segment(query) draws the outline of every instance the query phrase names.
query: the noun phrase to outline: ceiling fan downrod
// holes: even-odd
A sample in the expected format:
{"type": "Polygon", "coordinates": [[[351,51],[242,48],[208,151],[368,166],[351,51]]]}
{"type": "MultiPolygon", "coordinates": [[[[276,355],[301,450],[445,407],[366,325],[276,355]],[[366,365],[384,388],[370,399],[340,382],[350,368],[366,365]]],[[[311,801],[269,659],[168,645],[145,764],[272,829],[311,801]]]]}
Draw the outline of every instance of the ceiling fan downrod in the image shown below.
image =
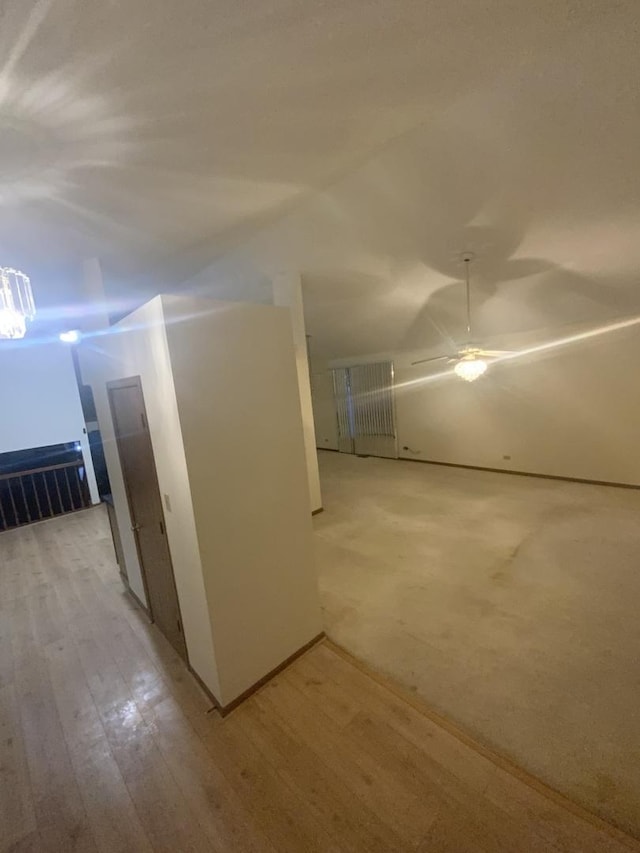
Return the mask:
{"type": "Polygon", "coordinates": [[[470,285],[469,266],[475,255],[471,252],[467,252],[462,255],[462,259],[465,265],[466,289],[466,308],[467,330],[467,339],[469,342],[471,335],[471,314],[470,291],[470,285]]]}

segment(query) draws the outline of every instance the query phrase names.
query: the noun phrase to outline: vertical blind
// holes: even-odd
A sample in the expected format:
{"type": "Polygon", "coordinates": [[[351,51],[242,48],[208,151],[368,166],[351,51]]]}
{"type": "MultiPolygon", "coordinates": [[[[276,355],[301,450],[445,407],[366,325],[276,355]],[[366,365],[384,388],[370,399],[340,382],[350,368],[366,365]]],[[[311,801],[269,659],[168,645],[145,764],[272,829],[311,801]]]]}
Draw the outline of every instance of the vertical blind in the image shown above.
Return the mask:
{"type": "Polygon", "coordinates": [[[393,395],[393,365],[390,361],[334,369],[333,374],[338,427],[339,450],[343,452],[397,458],[397,449],[393,395]]]}

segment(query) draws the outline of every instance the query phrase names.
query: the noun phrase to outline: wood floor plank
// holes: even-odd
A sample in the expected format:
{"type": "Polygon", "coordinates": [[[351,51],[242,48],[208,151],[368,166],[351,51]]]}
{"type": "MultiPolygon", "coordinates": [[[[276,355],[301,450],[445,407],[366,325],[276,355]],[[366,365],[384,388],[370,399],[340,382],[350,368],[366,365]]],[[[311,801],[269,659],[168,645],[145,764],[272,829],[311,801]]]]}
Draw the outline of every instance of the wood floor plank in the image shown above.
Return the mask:
{"type": "Polygon", "coordinates": [[[257,827],[252,811],[229,784],[217,763],[211,760],[201,740],[173,699],[169,698],[150,709],[157,729],[156,741],[173,775],[208,836],[217,849],[238,851],[238,853],[276,853],[276,849],[257,827]]]}
{"type": "Polygon", "coordinates": [[[116,665],[94,636],[86,634],[76,638],[79,658],[111,750],[143,826],[154,850],[209,850],[213,848],[168,767],[155,740],[153,727],[145,721],[116,665]]]}
{"type": "Polygon", "coordinates": [[[69,637],[48,645],[46,651],[56,703],[66,742],[85,808],[98,848],[105,853],[124,853],[131,850],[146,852],[152,849],[111,751],[100,717],[83,674],[73,641],[69,637]]]}
{"type": "Polygon", "coordinates": [[[495,849],[490,839],[467,820],[464,811],[448,805],[443,810],[426,837],[418,849],[418,853],[494,853],[495,849]]]}
{"type": "Polygon", "coordinates": [[[305,792],[299,791],[287,784],[270,761],[265,761],[264,757],[249,743],[233,722],[233,717],[214,725],[205,741],[207,748],[220,767],[227,781],[248,805],[258,826],[277,850],[298,850],[310,853],[336,853],[342,849],[338,841],[328,828],[322,824],[308,808],[305,802],[305,792]]]}
{"type": "Polygon", "coordinates": [[[31,853],[39,853],[46,848],[46,842],[38,831],[33,832],[7,847],[0,847],[3,853],[31,853]]]}
{"type": "Polygon", "coordinates": [[[279,717],[295,739],[305,744],[327,763],[332,772],[343,781],[354,797],[380,816],[387,825],[410,849],[416,846],[432,825],[439,811],[441,799],[437,796],[420,797],[408,780],[391,777],[382,762],[355,747],[350,738],[335,728],[330,717],[325,717],[323,705],[317,706],[309,701],[294,673],[283,673],[255,697],[255,702],[269,713],[279,717]]]}
{"type": "Polygon", "coordinates": [[[37,827],[21,727],[18,703],[13,684],[0,688],[0,819],[1,835],[0,850],[10,846],[36,831],[37,827]]]}
{"type": "Polygon", "coordinates": [[[46,663],[42,655],[37,653],[28,668],[22,667],[16,675],[16,694],[19,705],[37,826],[47,850],[96,851],[96,847],[75,775],[66,746],[62,729],[55,707],[54,695],[49,681],[46,663]]]}
{"type": "Polygon", "coordinates": [[[335,654],[329,646],[322,645],[314,657],[301,660],[301,665],[315,672],[315,677],[320,680],[333,681],[344,694],[360,696],[361,706],[388,720],[392,726],[417,748],[425,751],[429,759],[438,763],[463,784],[481,794],[486,788],[495,771],[495,765],[478,753],[471,751],[455,737],[428,718],[386,690],[379,684],[359,671],[354,672],[352,667],[342,658],[335,654]]]}
{"type": "Polygon", "coordinates": [[[13,603],[0,598],[0,689],[13,683],[14,679],[14,661],[12,639],[12,619],[13,603]]]}
{"type": "Polygon", "coordinates": [[[439,792],[450,806],[456,807],[458,812],[465,814],[471,826],[476,825],[482,829],[482,835],[479,830],[477,835],[488,838],[495,853],[507,853],[512,843],[514,832],[518,832],[519,852],[554,851],[554,846],[528,826],[516,826],[503,811],[483,800],[480,806],[477,794],[459,783],[454,776],[436,763],[430,761],[385,720],[368,712],[364,712],[349,723],[348,734],[360,748],[375,754],[382,754],[388,772],[412,779],[416,789],[427,794],[439,792]]]}
{"type": "Polygon", "coordinates": [[[19,853],[74,851],[195,851],[199,853],[455,853],[619,853],[640,848],[635,840],[602,824],[592,822],[531,787],[384,685],[324,643],[312,649],[225,719],[219,717],[172,648],[122,590],[102,507],[0,535],[0,778],[0,851],[19,853]]]}
{"type": "Polygon", "coordinates": [[[374,811],[355,799],[347,785],[333,773],[318,754],[305,745],[296,746],[295,742],[273,716],[264,712],[254,703],[250,703],[238,711],[234,723],[245,736],[266,759],[270,759],[279,774],[292,789],[305,791],[307,805],[323,825],[331,827],[339,840],[342,850],[358,853],[364,848],[372,853],[383,853],[391,849],[401,850],[402,841],[378,816],[374,811]]]}

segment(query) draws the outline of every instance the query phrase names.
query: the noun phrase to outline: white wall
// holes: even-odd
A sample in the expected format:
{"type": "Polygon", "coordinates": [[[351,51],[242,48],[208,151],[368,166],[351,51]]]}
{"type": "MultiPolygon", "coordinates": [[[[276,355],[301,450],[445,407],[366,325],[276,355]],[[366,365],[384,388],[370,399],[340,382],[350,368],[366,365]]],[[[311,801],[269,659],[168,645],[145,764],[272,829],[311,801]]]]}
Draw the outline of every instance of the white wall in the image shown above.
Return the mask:
{"type": "Polygon", "coordinates": [[[113,328],[83,345],[83,371],[93,387],[130,585],[145,600],[106,390],[106,381],[140,375],[161,493],[165,498],[165,519],[190,664],[221,704],[225,706],[322,631],[314,563],[305,456],[296,367],[288,309],[265,306],[229,304],[181,297],[157,297],[113,328]]]}
{"type": "Polygon", "coordinates": [[[322,631],[314,561],[305,454],[295,355],[288,308],[164,297],[168,340],[215,647],[222,705],[226,705],[322,631]]]}
{"type": "Polygon", "coordinates": [[[589,341],[577,342],[555,350],[494,364],[482,378],[471,384],[450,375],[435,381],[420,382],[426,368],[411,368],[405,359],[396,359],[396,403],[399,450],[404,457],[619,483],[640,485],[640,454],[638,450],[638,431],[640,427],[640,394],[637,390],[635,377],[640,359],[640,335],[637,328],[615,332],[589,341]]]}
{"type": "Polygon", "coordinates": [[[166,336],[161,298],[157,297],[115,326],[107,334],[90,338],[82,347],[83,377],[92,385],[101,432],[130,587],[142,601],[146,600],[120,464],[106,388],[107,381],[140,375],[161,494],[170,494],[172,513],[165,512],[165,520],[190,664],[214,695],[219,696],[219,683],[196,531],[166,336]]]}
{"type": "MultiPolygon", "coordinates": [[[[637,436],[640,425],[640,394],[636,391],[633,378],[640,362],[640,325],[490,365],[488,372],[476,382],[466,383],[437,364],[410,367],[412,356],[405,353],[384,353],[384,357],[394,359],[396,389],[395,394],[399,457],[625,484],[640,485],[640,455],[637,451],[637,436]]],[[[328,422],[336,407],[327,395],[326,382],[316,380],[312,385],[317,423],[328,422]]],[[[371,360],[379,360],[381,354],[372,354],[371,360]]]]}
{"type": "Polygon", "coordinates": [[[85,425],[71,353],[69,346],[58,342],[40,343],[26,338],[20,342],[0,341],[0,395],[1,405],[0,428],[0,453],[23,450],[77,441],[81,444],[92,502],[97,503],[99,499],[85,425]]]}
{"type": "Polygon", "coordinates": [[[322,511],[322,499],[316,445],[315,427],[310,382],[310,370],[306,332],[303,308],[302,285],[300,275],[293,273],[283,273],[273,280],[273,295],[274,305],[284,307],[289,310],[298,379],[299,397],[305,446],[308,485],[311,513],[322,511]]]}

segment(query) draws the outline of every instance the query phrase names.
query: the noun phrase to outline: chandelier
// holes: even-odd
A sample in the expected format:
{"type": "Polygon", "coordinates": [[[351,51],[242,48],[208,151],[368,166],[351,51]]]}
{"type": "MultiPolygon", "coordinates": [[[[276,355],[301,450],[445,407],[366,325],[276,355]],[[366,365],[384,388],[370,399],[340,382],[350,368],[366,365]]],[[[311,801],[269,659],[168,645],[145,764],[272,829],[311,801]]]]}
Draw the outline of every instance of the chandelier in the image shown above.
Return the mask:
{"type": "Polygon", "coordinates": [[[23,272],[7,267],[0,267],[0,338],[17,339],[24,337],[26,330],[26,322],[32,320],[35,315],[35,308],[31,286],[29,278],[23,272]]]}
{"type": "Polygon", "coordinates": [[[456,375],[468,382],[474,381],[484,374],[487,369],[487,364],[484,360],[473,355],[467,355],[462,358],[455,364],[454,371],[456,375]]]}

